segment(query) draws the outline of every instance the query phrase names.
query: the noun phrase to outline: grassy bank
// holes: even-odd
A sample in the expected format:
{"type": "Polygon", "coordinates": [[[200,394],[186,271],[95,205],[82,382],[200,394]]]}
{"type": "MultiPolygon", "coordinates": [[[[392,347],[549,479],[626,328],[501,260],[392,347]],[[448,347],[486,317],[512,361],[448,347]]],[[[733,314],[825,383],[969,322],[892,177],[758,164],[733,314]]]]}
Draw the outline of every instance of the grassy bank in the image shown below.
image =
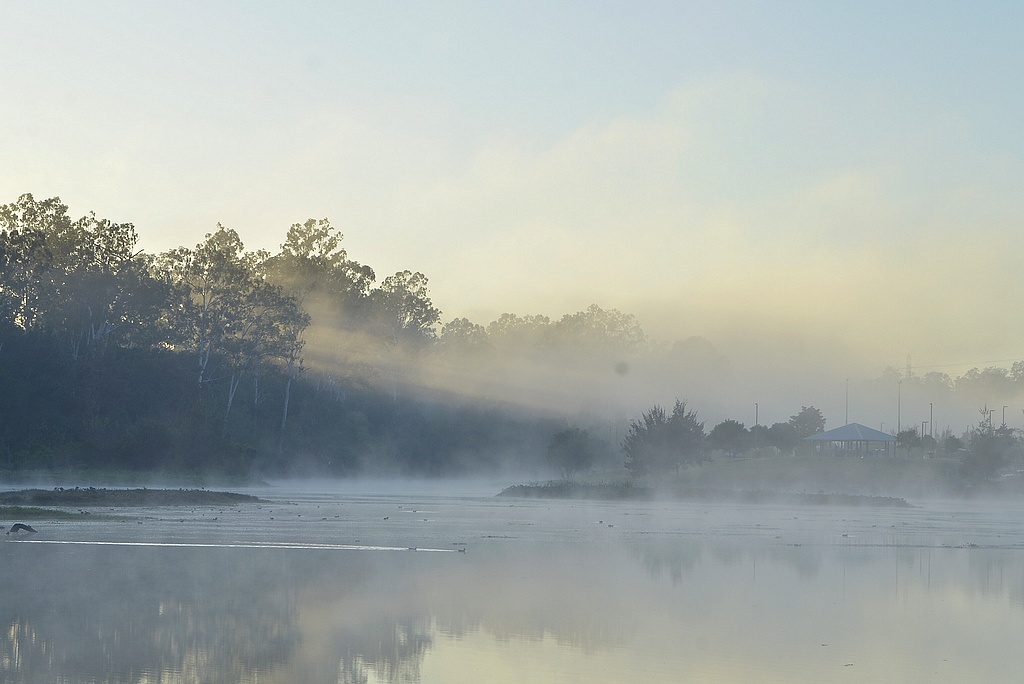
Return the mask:
{"type": "Polygon", "coordinates": [[[500,492],[499,496],[526,498],[537,498],[642,501],[657,499],[708,502],[730,502],[750,504],[825,505],[890,507],[909,507],[908,502],[904,498],[837,493],[778,492],[763,490],[746,491],[673,487],[654,487],[642,486],[627,482],[614,484],[600,483],[592,484],[557,481],[539,484],[515,485],[500,492]]]}
{"type": "Polygon", "coordinates": [[[684,488],[786,492],[791,493],[820,492],[836,492],[853,495],[903,497],[956,496],[964,493],[966,485],[959,476],[959,461],[943,459],[871,458],[823,456],[773,456],[769,457],[722,459],[694,468],[683,470],[675,484],[684,488]]]}
{"type": "Polygon", "coordinates": [[[676,476],[632,479],[625,469],[595,473],[572,482],[557,481],[511,487],[501,493],[506,496],[643,500],[656,497],[689,500],[723,500],[755,503],[771,501],[816,504],[856,505],[906,505],[906,500],[940,497],[1020,496],[1024,491],[1024,477],[1012,477],[997,481],[969,481],[962,478],[959,460],[949,459],[843,457],[814,455],[810,456],[775,456],[752,458],[723,458],[683,470],[676,476]]]}

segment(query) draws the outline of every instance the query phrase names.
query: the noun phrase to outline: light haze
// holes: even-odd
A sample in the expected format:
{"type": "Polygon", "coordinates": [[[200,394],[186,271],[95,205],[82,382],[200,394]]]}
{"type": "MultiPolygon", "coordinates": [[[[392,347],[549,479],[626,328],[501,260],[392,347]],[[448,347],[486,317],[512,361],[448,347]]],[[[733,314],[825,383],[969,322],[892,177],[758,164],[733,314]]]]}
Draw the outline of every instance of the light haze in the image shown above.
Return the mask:
{"type": "MultiPolygon", "coordinates": [[[[595,304],[635,314],[650,337],[665,341],[706,337],[740,369],[771,365],[828,382],[835,426],[846,376],[872,378],[912,357],[916,368],[958,374],[972,366],[1007,365],[1024,356],[1015,309],[1024,296],[1020,264],[1024,191],[1022,4],[1010,3],[645,2],[311,3],[295,6],[248,3],[7,2],[0,5],[5,37],[0,44],[0,185],[5,203],[25,192],[63,198],[75,216],[88,212],[135,224],[147,252],[194,245],[219,222],[238,231],[249,248],[277,249],[290,223],[326,216],[343,231],[349,255],[385,276],[402,268],[424,272],[445,321],[464,316],[484,325],[504,312],[558,316],[595,304]]],[[[769,418],[782,421],[799,407],[786,404],[769,418]]]]}

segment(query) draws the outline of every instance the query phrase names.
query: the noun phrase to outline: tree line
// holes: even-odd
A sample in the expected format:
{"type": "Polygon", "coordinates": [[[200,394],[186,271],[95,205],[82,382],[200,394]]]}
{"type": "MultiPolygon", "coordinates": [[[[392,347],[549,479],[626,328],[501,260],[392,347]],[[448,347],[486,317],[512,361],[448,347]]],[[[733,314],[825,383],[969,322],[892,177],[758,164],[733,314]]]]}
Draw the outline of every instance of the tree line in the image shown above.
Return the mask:
{"type": "Polygon", "coordinates": [[[413,392],[402,377],[411,369],[447,361],[453,368],[474,357],[541,354],[615,353],[639,348],[647,340],[634,316],[594,306],[554,321],[544,316],[505,314],[484,328],[462,317],[441,325],[441,312],[431,301],[427,276],[407,269],[378,280],[375,270],[348,257],[341,233],[324,218],[290,225],[278,252],[246,249],[238,232],[220,224],[198,244],[151,255],[139,248],[136,227],[89,214],[74,220],[58,197],[39,200],[27,193],[0,208],[0,404],[0,469],[96,468],[231,472],[327,472],[341,474],[375,471],[438,474],[537,463],[555,418],[442,396],[442,392],[413,392]]]}
{"type": "MultiPolygon", "coordinates": [[[[804,406],[786,422],[776,423],[770,426],[756,425],[749,428],[734,419],[723,420],[708,431],[696,411],[688,407],[686,401],[676,400],[671,412],[657,404],[629,423],[628,430],[621,444],[623,464],[632,477],[677,477],[682,469],[708,462],[716,452],[726,457],[764,453],[791,454],[809,450],[804,443],[805,438],[825,432],[826,421],[821,411],[813,406],[804,406]]],[[[896,447],[908,456],[950,458],[958,462],[958,474],[968,481],[992,478],[1024,454],[1024,441],[1019,431],[1010,428],[1004,423],[996,427],[992,417],[994,412],[983,406],[980,420],[959,438],[947,429],[937,438],[919,432],[916,427],[900,430],[895,436],[896,447]]],[[[557,432],[549,442],[546,455],[549,463],[567,481],[591,469],[601,460],[610,465],[613,461],[586,429],[571,427],[557,432]]]]}
{"type": "MultiPolygon", "coordinates": [[[[218,224],[199,244],[150,255],[139,248],[135,226],[87,214],[74,220],[58,197],[40,200],[27,193],[0,210],[0,471],[77,467],[140,470],[352,474],[367,471],[439,474],[539,465],[565,418],[549,406],[516,405],[510,386],[544,382],[583,386],[594,377],[606,378],[591,395],[629,375],[633,361],[656,369],[663,356],[692,358],[713,371],[727,364],[707,342],[696,337],[667,349],[649,340],[633,315],[595,305],[560,318],[506,313],[485,326],[460,317],[443,323],[424,274],[404,269],[379,280],[373,268],[349,257],[341,233],[324,218],[291,224],[278,251],[247,250],[237,231],[218,224]],[[415,378],[433,370],[451,385],[472,386],[479,396],[465,398],[441,382],[417,387],[415,378]]],[[[631,472],[674,470],[693,460],[665,446],[674,439],[697,444],[687,455],[715,448],[731,455],[766,446],[791,451],[809,429],[799,420],[749,428],[728,419],[704,434],[704,424],[682,403],[667,411],[656,406],[631,424],[624,443],[631,472]]],[[[933,375],[903,379],[904,384],[939,383],[951,393],[1000,375],[988,368],[956,382],[933,375]]],[[[1001,375],[1011,384],[1024,377],[1024,363],[1001,375]]],[[[582,436],[563,436],[570,452],[582,436]]]]}
{"type": "MultiPolygon", "coordinates": [[[[799,447],[805,438],[824,431],[826,421],[821,411],[813,406],[804,406],[786,422],[779,422],[770,426],[756,425],[747,430],[744,424],[733,419],[726,419],[707,432],[698,412],[688,407],[687,402],[677,399],[670,412],[658,404],[644,412],[640,418],[631,421],[621,446],[625,467],[633,477],[678,475],[681,469],[710,461],[712,452],[718,451],[730,457],[756,450],[771,449],[779,453],[791,453],[799,447]]],[[[600,455],[596,442],[585,429],[570,427],[555,434],[549,443],[547,453],[549,461],[567,480],[590,469],[600,455]]]]}

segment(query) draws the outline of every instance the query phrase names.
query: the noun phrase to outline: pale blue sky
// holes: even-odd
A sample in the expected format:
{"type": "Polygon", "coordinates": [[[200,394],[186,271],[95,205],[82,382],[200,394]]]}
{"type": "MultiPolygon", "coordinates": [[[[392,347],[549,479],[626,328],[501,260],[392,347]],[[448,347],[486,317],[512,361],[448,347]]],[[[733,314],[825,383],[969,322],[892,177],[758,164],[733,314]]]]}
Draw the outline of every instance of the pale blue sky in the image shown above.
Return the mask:
{"type": "Polygon", "coordinates": [[[289,223],[326,216],[345,233],[350,254],[385,275],[403,268],[424,271],[445,320],[464,315],[485,324],[505,311],[559,316],[594,303],[636,313],[647,330],[662,340],[703,334],[738,356],[755,342],[870,371],[912,356],[922,364],[979,363],[1024,356],[1015,312],[1024,298],[1020,261],[1024,213],[1024,4],[913,2],[476,2],[472,3],[0,2],[0,202],[24,193],[62,197],[76,215],[89,211],[136,224],[147,251],[195,244],[219,222],[239,231],[249,248],[277,249],[289,223]]]}

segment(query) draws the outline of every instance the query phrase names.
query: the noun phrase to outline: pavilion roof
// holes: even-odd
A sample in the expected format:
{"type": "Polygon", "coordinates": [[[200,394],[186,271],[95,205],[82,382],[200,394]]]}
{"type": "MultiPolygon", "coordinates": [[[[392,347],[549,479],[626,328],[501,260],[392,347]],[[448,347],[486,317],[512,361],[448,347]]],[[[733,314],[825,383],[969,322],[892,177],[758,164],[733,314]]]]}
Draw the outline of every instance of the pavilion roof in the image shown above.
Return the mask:
{"type": "Polygon", "coordinates": [[[894,436],[857,423],[849,423],[847,425],[807,437],[807,441],[826,441],[895,442],[896,438],[894,436]]]}

